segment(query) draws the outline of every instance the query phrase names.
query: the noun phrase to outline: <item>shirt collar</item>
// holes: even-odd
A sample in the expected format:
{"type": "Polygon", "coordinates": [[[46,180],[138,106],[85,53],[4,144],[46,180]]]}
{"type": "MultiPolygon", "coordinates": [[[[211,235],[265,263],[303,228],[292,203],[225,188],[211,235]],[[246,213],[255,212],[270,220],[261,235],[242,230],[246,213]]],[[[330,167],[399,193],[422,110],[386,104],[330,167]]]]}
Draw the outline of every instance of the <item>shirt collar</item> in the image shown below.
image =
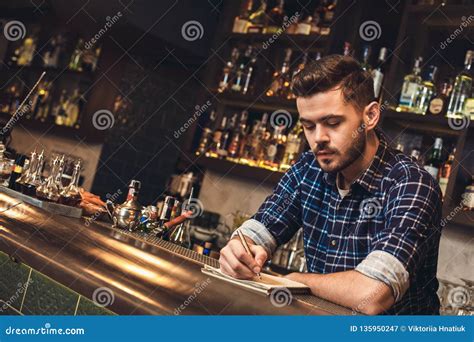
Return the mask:
{"type": "MultiPolygon", "coordinates": [[[[374,194],[379,187],[382,178],[381,171],[381,167],[383,163],[384,158],[386,158],[386,154],[388,147],[387,141],[383,133],[377,128],[375,131],[379,139],[379,145],[375,155],[369,167],[364,171],[355,179],[351,185],[351,187],[356,184],[363,188],[370,193],[374,194]]],[[[337,173],[324,173],[323,178],[329,185],[336,186],[337,177],[337,173]]]]}

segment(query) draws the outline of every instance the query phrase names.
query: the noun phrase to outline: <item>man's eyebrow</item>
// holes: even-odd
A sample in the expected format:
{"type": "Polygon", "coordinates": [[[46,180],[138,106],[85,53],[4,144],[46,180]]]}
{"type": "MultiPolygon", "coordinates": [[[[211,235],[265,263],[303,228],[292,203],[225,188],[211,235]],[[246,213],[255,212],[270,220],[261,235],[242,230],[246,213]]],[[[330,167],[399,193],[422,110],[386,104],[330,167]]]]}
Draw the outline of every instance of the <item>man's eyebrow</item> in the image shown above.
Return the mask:
{"type": "MultiPolygon", "coordinates": [[[[341,114],[328,114],[318,119],[318,122],[322,122],[332,118],[342,118],[345,116],[341,114]]],[[[299,121],[302,123],[312,123],[314,122],[308,119],[302,118],[300,116],[299,121]]]]}

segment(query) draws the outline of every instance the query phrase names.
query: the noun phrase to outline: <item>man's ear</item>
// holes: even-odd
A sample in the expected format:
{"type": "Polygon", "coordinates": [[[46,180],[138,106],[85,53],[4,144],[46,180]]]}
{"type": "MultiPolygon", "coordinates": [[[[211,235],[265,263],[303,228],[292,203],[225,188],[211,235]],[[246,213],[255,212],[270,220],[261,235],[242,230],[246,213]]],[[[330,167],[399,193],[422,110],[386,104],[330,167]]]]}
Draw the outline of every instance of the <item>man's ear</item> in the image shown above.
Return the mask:
{"type": "Polygon", "coordinates": [[[380,117],[380,106],[378,102],[374,101],[370,102],[365,108],[363,112],[363,117],[365,125],[367,130],[371,130],[375,128],[377,125],[379,121],[380,117]]]}

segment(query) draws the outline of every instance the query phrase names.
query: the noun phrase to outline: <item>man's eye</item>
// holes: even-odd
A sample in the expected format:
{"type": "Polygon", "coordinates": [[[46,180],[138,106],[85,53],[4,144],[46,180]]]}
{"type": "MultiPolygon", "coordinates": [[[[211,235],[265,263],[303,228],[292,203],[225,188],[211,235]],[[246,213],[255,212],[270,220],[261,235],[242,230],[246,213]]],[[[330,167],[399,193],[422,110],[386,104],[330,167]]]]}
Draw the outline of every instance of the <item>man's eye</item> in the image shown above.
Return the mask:
{"type": "Polygon", "coordinates": [[[303,125],[304,129],[309,130],[314,129],[315,125],[303,125]]]}
{"type": "Polygon", "coordinates": [[[327,125],[333,127],[335,127],[339,125],[340,123],[340,121],[338,120],[330,120],[326,122],[327,125]]]}

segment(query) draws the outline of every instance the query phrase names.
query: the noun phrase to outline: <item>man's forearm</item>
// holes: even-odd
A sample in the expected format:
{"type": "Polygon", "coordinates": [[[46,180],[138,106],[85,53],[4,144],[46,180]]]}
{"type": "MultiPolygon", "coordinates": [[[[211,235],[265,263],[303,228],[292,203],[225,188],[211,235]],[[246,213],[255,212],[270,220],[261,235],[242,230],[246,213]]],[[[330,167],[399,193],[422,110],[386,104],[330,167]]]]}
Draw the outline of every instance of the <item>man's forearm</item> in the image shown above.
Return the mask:
{"type": "Polygon", "coordinates": [[[293,273],[287,276],[287,278],[303,283],[310,287],[313,294],[322,298],[365,314],[378,314],[390,308],[394,302],[392,291],[389,286],[377,280],[368,277],[356,271],[351,270],[347,271],[328,274],[300,273],[293,273]]]}

